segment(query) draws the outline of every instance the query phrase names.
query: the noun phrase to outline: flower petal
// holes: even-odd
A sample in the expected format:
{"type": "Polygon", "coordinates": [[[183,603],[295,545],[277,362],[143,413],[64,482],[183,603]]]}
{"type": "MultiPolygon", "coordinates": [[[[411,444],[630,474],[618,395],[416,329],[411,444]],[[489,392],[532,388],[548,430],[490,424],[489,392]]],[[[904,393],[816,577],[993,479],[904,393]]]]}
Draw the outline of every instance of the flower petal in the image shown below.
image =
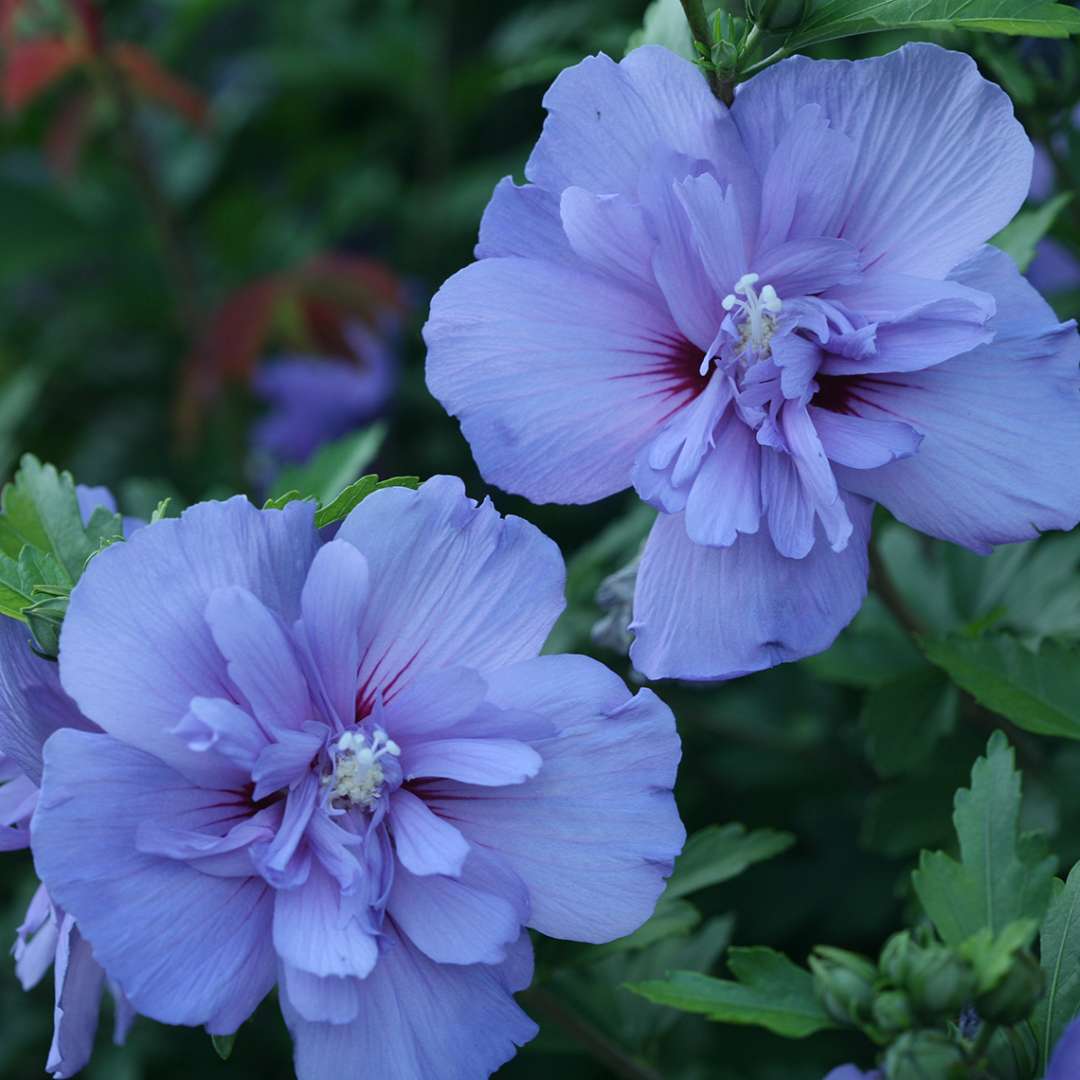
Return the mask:
{"type": "Polygon", "coordinates": [[[244,587],[228,586],[214,590],[206,604],[206,618],[216,643],[226,661],[229,676],[250,704],[266,736],[278,728],[297,728],[310,716],[311,707],[304,675],[293,647],[279,619],[255,596],[244,587]]]}
{"type": "Polygon", "coordinates": [[[519,939],[522,925],[529,920],[529,893],[520,878],[498,856],[473,846],[459,879],[436,874],[420,877],[398,868],[387,910],[396,925],[419,949],[436,962],[454,964],[497,964],[506,959],[507,949],[519,939]]]}
{"type": "Polygon", "coordinates": [[[542,133],[524,170],[529,180],[555,193],[575,185],[598,194],[636,194],[639,174],[660,148],[698,159],[720,158],[718,126],[726,119],[726,111],[713,95],[695,67],[662,47],[648,46],[633,51],[619,64],[601,53],[563,71],[545,94],[543,104],[548,113],[542,133]]]}
{"type": "Polygon", "coordinates": [[[752,159],[763,174],[790,124],[806,104],[821,105],[832,130],[848,135],[855,145],[855,158],[845,190],[837,194],[846,211],[840,235],[861,249],[865,264],[941,277],[1009,222],[1027,195],[1033,148],[1013,114],[1010,100],[998,86],[982,78],[970,56],[926,44],[909,44],[883,57],[855,62],[791,58],[773,66],[740,87],[732,112],[752,159]]]}
{"type": "Polygon", "coordinates": [[[303,636],[309,660],[309,685],[319,688],[327,721],[334,717],[343,728],[355,723],[356,709],[357,674],[359,663],[359,630],[362,614],[368,598],[369,579],[367,562],[354,545],[335,539],[318,550],[302,590],[302,621],[297,631],[303,636]]]}
{"type": "Polygon", "coordinates": [[[461,966],[437,964],[388,926],[379,962],[371,974],[355,986],[361,1002],[355,1021],[339,1024],[304,1021],[286,996],[281,1005],[295,1043],[295,1063],[298,1080],[321,1080],[341,1073],[342,1063],[361,1062],[366,1073],[381,1080],[485,1080],[538,1032],[536,1026],[517,1006],[499,967],[484,965],[461,966]]]}
{"type": "Polygon", "coordinates": [[[987,247],[957,271],[957,280],[995,295],[999,311],[988,327],[996,333],[994,341],[936,367],[900,375],[874,375],[843,382],[845,411],[870,420],[904,421],[924,436],[916,454],[872,470],[838,470],[842,486],[879,501],[904,522],[921,531],[986,553],[996,544],[1030,539],[1047,529],[1072,529],[1080,517],[1080,341],[1072,324],[1059,324],[1049,307],[1022,278],[1007,255],[987,247]]]}
{"type": "Polygon", "coordinates": [[[456,827],[431,810],[424,801],[408,790],[400,788],[391,797],[389,817],[398,860],[408,870],[417,875],[445,874],[456,877],[460,875],[469,849],[468,842],[456,827]]]}
{"type": "Polygon", "coordinates": [[[232,793],[195,788],[155,758],[108,736],[61,730],[47,742],[42,796],[33,824],[36,868],[55,902],[75,917],[97,958],[140,1012],[165,1023],[208,1026],[213,1033],[231,1033],[247,1018],[274,984],[276,960],[270,943],[272,903],[269,887],[257,877],[240,880],[206,875],[184,863],[138,851],[135,835],[143,822],[162,818],[182,827],[210,827],[237,799],[232,793]]]}
{"type": "Polygon", "coordinates": [[[389,706],[397,692],[422,673],[463,665],[480,671],[537,654],[563,606],[564,566],[557,546],[532,525],[515,516],[501,517],[488,501],[479,506],[466,496],[458,478],[434,477],[415,491],[393,487],[371,494],[348,516],[337,536],[356,546],[369,562],[371,588],[360,629],[361,654],[359,679],[361,704],[369,703],[381,691],[389,706]]]}
{"type": "Polygon", "coordinates": [[[673,718],[667,706],[647,689],[632,697],[620,679],[596,661],[580,656],[545,656],[509,667],[490,677],[489,695],[494,704],[540,714],[553,724],[556,734],[533,743],[545,761],[537,777],[522,784],[503,788],[474,788],[447,781],[428,785],[429,804],[476,844],[500,854],[527,885],[533,910],[529,925],[551,936],[597,943],[629,934],[650,916],[685,836],[671,793],[680,751],[673,718]]]}
{"type": "Polygon", "coordinates": [[[740,536],[729,548],[707,548],[690,541],[681,515],[660,516],[647,542],[639,572],[632,629],[637,636],[630,653],[634,664],[650,678],[721,679],[763,669],[824,650],[856,613],[866,593],[867,555],[871,507],[866,501],[850,496],[846,505],[855,530],[844,552],[836,553],[819,541],[803,559],[780,556],[768,532],[740,536]]]}
{"type": "Polygon", "coordinates": [[[563,230],[558,196],[532,184],[517,187],[511,177],[504,177],[497,185],[481,220],[479,242],[475,252],[477,259],[514,256],[564,263],[574,261],[574,253],[563,230]]]}
{"type": "Polygon", "coordinates": [[[104,972],[94,959],[89,943],[83,939],[72,917],[68,915],[63,918],[56,954],[55,980],[54,1033],[45,1070],[57,1080],[65,1080],[76,1075],[90,1060],[99,1019],[101,997],[104,985],[104,972]]]}
{"type": "Polygon", "coordinates": [[[401,767],[406,780],[422,777],[449,778],[468,784],[495,786],[520,783],[536,775],[542,764],[541,756],[525,743],[512,738],[447,738],[414,743],[402,752],[401,767]]]}
{"type": "Polygon", "coordinates": [[[297,501],[280,510],[258,511],[244,498],[237,497],[223,503],[204,503],[187,510],[180,518],[160,521],[96,555],[73,591],[63,630],[60,663],[61,682],[88,718],[121,739],[166,761],[188,776],[211,784],[235,782],[238,770],[225,759],[191,750],[180,736],[170,733],[187,713],[192,697],[233,697],[232,682],[204,615],[211,593],[224,586],[245,587],[282,618],[292,621],[299,613],[300,591],[317,543],[311,502],[297,501]]]}
{"type": "Polygon", "coordinates": [[[95,726],[87,720],[61,686],[58,665],[35,655],[30,646],[30,634],[25,625],[13,619],[0,616],[0,753],[8,755],[35,785],[40,783],[42,746],[51,734],[62,727],[90,730],[95,726]]]}
{"type": "Polygon", "coordinates": [[[298,970],[320,978],[354,976],[362,979],[370,973],[379,956],[376,939],[353,919],[347,907],[343,908],[340,884],[316,863],[306,883],[300,887],[277,892],[274,903],[273,934],[274,948],[285,963],[298,970]]]}
{"type": "Polygon", "coordinates": [[[435,296],[423,335],[428,347],[427,380],[431,392],[460,423],[485,480],[536,501],[589,502],[628,487],[634,454],[671,412],[695,393],[702,352],[688,343],[662,302],[649,300],[636,289],[581,268],[519,258],[483,259],[450,278],[435,296]]]}

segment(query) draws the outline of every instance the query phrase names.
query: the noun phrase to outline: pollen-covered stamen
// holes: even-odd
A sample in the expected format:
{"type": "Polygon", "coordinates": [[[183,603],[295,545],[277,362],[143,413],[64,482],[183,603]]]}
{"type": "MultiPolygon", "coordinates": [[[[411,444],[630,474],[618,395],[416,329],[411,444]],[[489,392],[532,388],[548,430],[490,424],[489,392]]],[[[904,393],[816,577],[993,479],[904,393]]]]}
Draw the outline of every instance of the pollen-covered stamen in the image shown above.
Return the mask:
{"type": "MultiPolygon", "coordinates": [[[[775,329],[777,318],[784,305],[772,284],[763,285],[759,293],[755,287],[761,278],[755,273],[746,273],[736,282],[733,292],[722,299],[722,306],[738,323],[740,341],[738,352],[740,358],[751,361],[768,355],[769,342],[775,329]]],[[[701,375],[705,375],[716,350],[711,348],[702,364],[701,375]]]]}
{"type": "Polygon", "coordinates": [[[331,771],[322,778],[323,785],[330,788],[329,798],[343,808],[358,806],[368,809],[372,808],[382,794],[385,777],[384,766],[379,762],[388,755],[397,758],[400,754],[400,748],[381,728],[375,727],[369,736],[360,730],[348,731],[341,735],[331,752],[333,762],[331,771]]]}

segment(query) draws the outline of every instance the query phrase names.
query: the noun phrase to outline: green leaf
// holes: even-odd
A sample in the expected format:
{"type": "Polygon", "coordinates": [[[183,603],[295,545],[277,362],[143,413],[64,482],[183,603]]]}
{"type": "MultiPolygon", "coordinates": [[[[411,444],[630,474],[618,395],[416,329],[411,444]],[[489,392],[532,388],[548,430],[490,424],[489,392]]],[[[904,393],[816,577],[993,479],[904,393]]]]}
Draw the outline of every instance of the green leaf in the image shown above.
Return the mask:
{"type": "Polygon", "coordinates": [[[332,502],[344,488],[354,482],[375,457],[385,439],[387,428],[385,424],[377,423],[326,445],[305,465],[285,468],[277,478],[269,495],[275,499],[292,491],[299,491],[304,498],[316,498],[321,505],[332,502]]]}
{"type": "Polygon", "coordinates": [[[1027,36],[1064,37],[1080,31],[1080,12],[1051,0],[824,0],[816,4],[808,18],[785,43],[785,51],[792,52],[813,44],[852,35],[885,30],[984,31],[1027,36]]]}
{"type": "Polygon", "coordinates": [[[233,1053],[237,1037],[235,1033],[230,1035],[212,1035],[211,1040],[213,1047],[219,1058],[223,1061],[228,1061],[233,1053]]]}
{"type": "Polygon", "coordinates": [[[979,703],[1025,729],[1039,734],[1080,739],[1080,649],[1052,641],[1045,641],[1036,654],[1014,638],[1002,633],[977,639],[951,638],[924,641],[922,645],[928,658],[948,673],[954,682],[974,696],[979,703]]]}
{"type": "Polygon", "coordinates": [[[867,752],[871,762],[881,777],[893,777],[907,772],[927,759],[941,737],[951,732],[954,724],[957,694],[943,673],[927,665],[866,694],[859,720],[867,736],[867,752]]]}
{"type": "Polygon", "coordinates": [[[362,477],[346,487],[328,504],[320,508],[315,517],[315,525],[320,528],[345,518],[362,500],[375,491],[393,487],[403,487],[415,490],[419,485],[419,478],[414,476],[393,477],[380,481],[377,475],[371,474],[362,477]]]}
{"type": "Polygon", "coordinates": [[[793,835],[768,829],[760,829],[749,832],[740,823],[710,826],[694,834],[688,841],[683,852],[678,858],[664,895],[665,900],[675,899],[734,878],[755,863],[769,859],[788,849],[796,841],[793,835]]]}
{"type": "Polygon", "coordinates": [[[26,621],[24,611],[36,602],[35,591],[44,586],[53,586],[63,590],[70,590],[71,583],[66,571],[54,556],[25,546],[16,560],[5,555],[0,555],[0,614],[26,621]]]}
{"type": "Polygon", "coordinates": [[[1000,731],[989,739],[986,756],[977,760],[972,770],[970,789],[960,789],[955,795],[953,820],[960,846],[960,862],[941,852],[923,852],[912,882],[923,907],[945,943],[957,946],[986,928],[996,937],[1010,923],[1030,917],[1040,922],[1049,903],[1055,860],[1047,856],[1040,837],[1020,835],[1021,777],[1016,768],[1013,749],[1000,731]]]}
{"type": "Polygon", "coordinates": [[[299,491],[294,489],[286,492],[278,496],[268,498],[263,505],[262,509],[266,510],[273,509],[279,510],[294,501],[302,500],[305,498],[299,491]]]}
{"type": "Polygon", "coordinates": [[[1053,1048],[1070,1022],[1080,1013],[1080,862],[1072,868],[1066,882],[1055,881],[1054,895],[1042,927],[1040,941],[1041,964],[1046,977],[1046,993],[1035,1010],[1031,1021],[1039,1042],[1041,1065],[1046,1068],[1053,1048]]]}
{"type": "Polygon", "coordinates": [[[802,1038],[819,1031],[835,1028],[837,1024],[827,1015],[815,994],[812,975],[776,951],[763,947],[731,948],[728,954],[728,964],[737,981],[719,979],[692,972],[676,971],[667,980],[653,980],[630,985],[630,989],[655,1003],[702,1015],[712,1020],[725,1023],[760,1026],[787,1038],[802,1038]]]}
{"type": "Polygon", "coordinates": [[[1038,923],[1031,918],[1018,920],[1007,925],[998,935],[994,935],[988,928],[984,928],[959,946],[957,952],[970,963],[978,979],[977,993],[982,994],[994,989],[1008,973],[1012,965],[1014,955],[1031,944],[1038,932],[1038,923]]]}
{"type": "Polygon", "coordinates": [[[1062,209],[1071,202],[1074,193],[1066,191],[1061,193],[1035,208],[1021,211],[1013,221],[992,238],[990,242],[1009,254],[1022,272],[1026,271],[1034,258],[1038,242],[1049,232],[1062,209]]]}

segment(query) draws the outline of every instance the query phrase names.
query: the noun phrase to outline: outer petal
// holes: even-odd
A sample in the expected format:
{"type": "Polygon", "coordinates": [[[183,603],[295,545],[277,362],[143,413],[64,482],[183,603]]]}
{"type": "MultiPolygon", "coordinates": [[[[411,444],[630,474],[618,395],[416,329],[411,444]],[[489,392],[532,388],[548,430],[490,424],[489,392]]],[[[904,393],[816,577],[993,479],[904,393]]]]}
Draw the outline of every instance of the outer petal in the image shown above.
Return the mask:
{"type": "Polygon", "coordinates": [[[516,186],[511,177],[505,177],[498,183],[481,220],[479,240],[475,253],[478,259],[509,256],[543,259],[562,263],[574,260],[574,254],[563,230],[558,196],[533,185],[516,186]]]}
{"type": "Polygon", "coordinates": [[[904,522],[924,532],[987,553],[994,544],[1030,539],[1047,529],[1071,529],[1080,518],[1080,341],[1072,324],[1061,325],[1004,253],[988,248],[956,271],[958,280],[995,295],[999,312],[988,326],[997,333],[994,341],[928,370],[894,376],[878,375],[840,383],[843,409],[870,420],[904,421],[924,436],[916,454],[872,470],[837,470],[842,486],[879,501],[904,522]]]}
{"type": "Polygon", "coordinates": [[[192,697],[232,697],[227,668],[203,614],[212,591],[225,585],[245,588],[289,622],[298,616],[300,592],[317,543],[311,502],[294,502],[280,511],[258,511],[242,497],[223,502],[198,504],[177,519],[160,521],[95,556],[73,593],[62,633],[60,667],[62,683],[87,716],[119,739],[156,755],[190,777],[211,785],[235,780],[236,770],[227,760],[190,749],[182,737],[171,732],[185,715],[192,697]]]}
{"type": "Polygon", "coordinates": [[[525,170],[528,179],[554,193],[576,185],[598,194],[636,194],[638,175],[660,147],[699,159],[719,158],[718,128],[727,115],[694,66],[664,48],[649,46],[632,51],[620,64],[600,53],[562,72],[542,99],[549,116],[525,170]]]}
{"type": "Polygon", "coordinates": [[[357,987],[361,1002],[356,1021],[338,1025],[304,1021],[285,996],[281,1005],[295,1042],[297,1080],[320,1080],[341,1074],[343,1065],[353,1063],[378,1080],[485,1080],[538,1032],[536,1026],[516,1005],[500,968],[486,965],[457,966],[434,963],[388,925],[377,968],[357,987]]]}
{"type": "Polygon", "coordinates": [[[104,972],[94,959],[89,945],[81,936],[73,918],[69,915],[63,918],[56,954],[54,1032],[46,1069],[57,1080],[64,1080],[77,1074],[89,1062],[98,1024],[101,997],[104,985],[104,972]]]}
{"type": "Polygon", "coordinates": [[[43,794],[32,824],[36,867],[53,900],[75,918],[98,959],[140,1012],[166,1023],[208,1026],[215,1033],[231,1033],[246,1019],[273,985],[276,963],[270,941],[273,902],[269,887],[259,878],[240,880],[208,876],[183,863],[137,851],[136,835],[141,822],[165,817],[178,827],[209,827],[224,815],[231,793],[199,790],[151,756],[106,736],[63,730],[52,737],[46,747],[43,794]]]}
{"type": "Polygon", "coordinates": [[[5,617],[0,617],[0,753],[10,756],[35,784],[40,784],[42,747],[52,733],[62,727],[90,730],[94,727],[80,712],[77,706],[61,687],[58,666],[37,656],[31,649],[29,632],[23,624],[5,617]]]}
{"type": "Polygon", "coordinates": [[[564,566],[557,546],[532,525],[515,516],[501,517],[489,501],[477,506],[456,477],[434,477],[415,492],[402,488],[383,489],[364,500],[343,523],[338,537],[355,545],[368,560],[371,587],[359,634],[361,649],[359,680],[362,703],[380,691],[389,703],[403,686],[422,673],[461,665],[483,671],[537,654],[563,607],[564,566]]]}
{"type": "Polygon", "coordinates": [[[845,501],[854,530],[845,550],[835,554],[820,536],[805,558],[793,559],[779,555],[767,531],[741,536],[728,548],[706,548],[689,541],[681,515],[662,515],[652,529],[640,567],[631,628],[637,636],[630,653],[634,664],[650,678],[725,679],[825,650],[857,611],[865,595],[868,570],[867,551],[872,506],[851,496],[845,501]]]}
{"type": "Polygon", "coordinates": [[[540,502],[587,503],[628,487],[634,454],[671,412],[692,395],[702,354],[685,340],[664,304],[649,300],[631,286],[576,267],[518,258],[484,259],[448,279],[434,299],[423,335],[428,346],[427,381],[432,393],[458,420],[487,481],[540,502]]]}
{"type": "Polygon", "coordinates": [[[1028,190],[1032,163],[1032,146],[1012,113],[1011,102],[1000,88],[982,78],[970,57],[926,44],[910,44],[884,57],[855,62],[792,58],[770,68],[740,88],[732,113],[756,166],[763,173],[789,124],[806,104],[821,105],[832,128],[852,138],[856,156],[845,188],[838,199],[847,209],[839,235],[860,247],[867,264],[941,277],[1004,226],[1021,206],[1028,190]]]}
{"type": "Polygon", "coordinates": [[[620,679],[599,663],[580,656],[546,656],[510,667],[490,677],[490,698],[497,705],[534,712],[554,723],[557,734],[533,743],[545,761],[538,775],[526,783],[506,788],[476,788],[450,782],[429,785],[428,805],[452,822],[475,844],[498,852],[527,885],[533,909],[529,925],[551,936],[594,942],[610,940],[633,931],[650,916],[685,837],[671,793],[681,749],[669,708],[647,689],[631,697],[620,679]]]}

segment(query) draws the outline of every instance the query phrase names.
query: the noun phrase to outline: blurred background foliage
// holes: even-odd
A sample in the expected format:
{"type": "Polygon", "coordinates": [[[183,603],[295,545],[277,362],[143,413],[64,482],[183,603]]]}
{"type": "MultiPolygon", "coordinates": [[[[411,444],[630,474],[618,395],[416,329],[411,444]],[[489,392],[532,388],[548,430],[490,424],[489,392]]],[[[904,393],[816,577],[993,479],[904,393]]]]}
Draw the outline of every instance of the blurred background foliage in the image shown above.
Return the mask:
{"type": "MultiPolygon", "coordinates": [[[[392,308],[400,379],[385,415],[385,438],[366,440],[361,464],[384,475],[459,473],[477,498],[486,492],[457,428],[425,390],[420,329],[432,291],[470,258],[481,212],[498,178],[521,173],[542,121],[541,95],[558,70],[599,49],[620,57],[646,13],[642,0],[309,0],[112,0],[98,8],[65,0],[2,0],[0,12],[5,118],[0,133],[0,471],[9,476],[23,449],[70,469],[81,483],[110,485],[127,512],[146,515],[164,495],[182,504],[242,489],[264,495],[248,439],[260,408],[247,380],[263,356],[279,351],[332,353],[336,329],[348,317],[373,325],[392,308]],[[55,44],[73,40],[97,46],[91,62],[55,44]],[[30,55],[26,41],[52,43],[30,55]]],[[[971,658],[1000,669],[1012,647],[1055,649],[1061,681],[1052,705],[1080,728],[1080,691],[1072,689],[1080,630],[1080,536],[1054,537],[981,559],[879,521],[876,551],[893,584],[890,607],[875,596],[828,654],[718,687],[661,687],[679,720],[686,751],[677,793],[689,831],[736,821],[755,831],[712,837],[744,861],[686,895],[668,897],[648,931],[613,948],[539,944],[537,988],[526,997],[543,1034],[499,1075],[574,1080],[612,1076],[816,1080],[840,1060],[869,1060],[869,1046],[858,1036],[828,1032],[795,1044],[755,1029],[720,1026],[653,1005],[620,987],[680,968],[720,973],[726,945],[767,943],[800,961],[820,942],[871,952],[915,913],[909,874],[919,849],[952,846],[951,802],[999,719],[952,681],[971,658]],[[912,627],[938,650],[913,645],[912,627]]],[[[1007,87],[1050,168],[1030,210],[1080,184],[1080,136],[1070,123],[1080,94],[1080,54],[1074,44],[955,34],[937,39],[972,52],[985,73],[1007,87]]],[[[571,559],[570,608],[556,632],[559,647],[593,652],[632,679],[624,658],[592,641],[597,587],[634,556],[649,521],[622,496],[588,508],[534,506],[493,491],[499,509],[524,515],[554,536],[571,559]]],[[[240,1033],[231,1061],[220,1062],[205,1034],[138,1021],[126,1050],[112,1048],[104,1028],[89,1080],[291,1077],[289,1042],[272,1001],[240,1033]]],[[[1063,868],[1080,857],[1080,746],[1011,729],[1025,777],[1024,823],[1047,830],[1063,868]]],[[[0,980],[0,1077],[39,1075],[49,1040],[51,985],[24,996],[11,973],[0,980]]],[[[1031,250],[1048,225],[1068,264],[1080,244],[1080,201],[1060,202],[1013,237],[1031,250]]],[[[7,856],[0,891],[0,939],[11,940],[32,886],[28,858],[7,856]]],[[[903,35],[881,34],[822,45],[818,54],[856,57],[897,47],[903,35]]],[[[1064,317],[1080,312],[1080,273],[1044,282],[1064,317]]]]}

